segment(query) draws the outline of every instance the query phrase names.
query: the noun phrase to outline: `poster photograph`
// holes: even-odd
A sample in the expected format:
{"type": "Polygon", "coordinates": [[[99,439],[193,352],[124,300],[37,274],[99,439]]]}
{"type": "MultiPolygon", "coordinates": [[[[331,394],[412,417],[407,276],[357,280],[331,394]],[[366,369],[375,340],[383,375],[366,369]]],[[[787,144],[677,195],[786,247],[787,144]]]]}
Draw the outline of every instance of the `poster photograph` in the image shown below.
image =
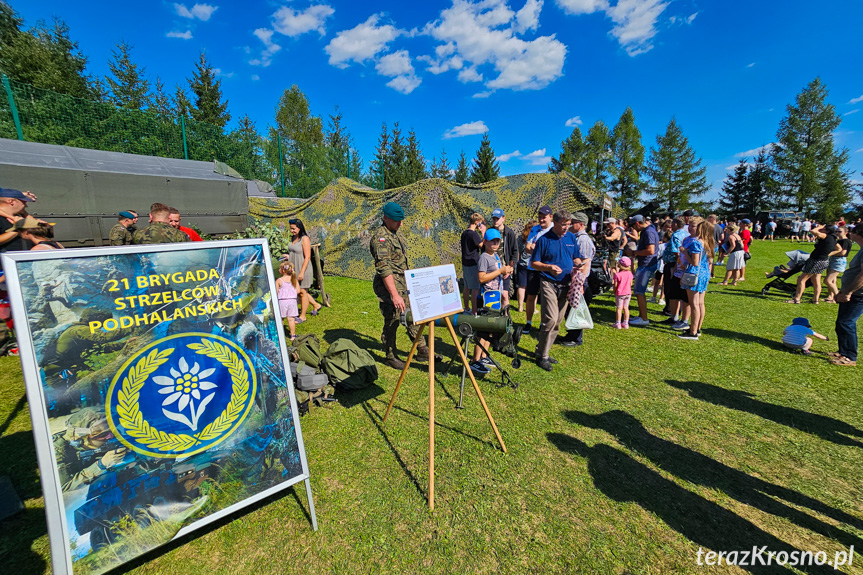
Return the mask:
{"type": "Polygon", "coordinates": [[[309,476],[287,360],[281,319],[273,306],[275,289],[265,240],[235,241],[17,253],[3,258],[12,301],[43,486],[55,573],[102,573],[212,521],[305,479],[309,476]]]}
{"type": "Polygon", "coordinates": [[[421,323],[428,320],[458,313],[463,311],[461,296],[458,290],[458,282],[454,264],[406,270],[405,274],[411,310],[414,323],[421,323]]]}

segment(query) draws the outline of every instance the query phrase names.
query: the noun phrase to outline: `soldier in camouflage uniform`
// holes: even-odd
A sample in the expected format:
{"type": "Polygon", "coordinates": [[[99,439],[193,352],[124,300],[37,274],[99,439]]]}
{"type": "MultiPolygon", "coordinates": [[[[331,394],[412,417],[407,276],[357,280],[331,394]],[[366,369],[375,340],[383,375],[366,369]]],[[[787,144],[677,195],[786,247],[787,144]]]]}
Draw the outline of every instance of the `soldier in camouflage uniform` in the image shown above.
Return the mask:
{"type": "Polygon", "coordinates": [[[190,241],[188,236],[181,231],[172,227],[169,222],[169,207],[161,203],[155,203],[151,206],[150,213],[150,225],[143,229],[136,231],[133,235],[133,244],[141,244],[176,243],[190,241]]]}
{"type": "MultiPolygon", "coordinates": [[[[405,239],[397,232],[405,216],[402,207],[392,201],[383,207],[383,224],[375,232],[371,239],[370,250],[375,263],[376,274],[373,283],[373,289],[380,302],[380,309],[384,319],[384,324],[381,338],[386,352],[385,364],[396,369],[403,369],[405,364],[397,357],[396,336],[399,323],[399,315],[409,309],[404,271],[408,268],[405,239]]],[[[429,351],[424,338],[421,338],[415,358],[421,361],[428,361],[429,351]]],[[[407,331],[412,342],[416,337],[418,332],[418,326],[408,326],[407,331]]]]}
{"type": "Polygon", "coordinates": [[[132,233],[130,230],[134,225],[137,220],[137,215],[129,211],[123,211],[118,213],[118,223],[109,231],[109,245],[115,246],[124,245],[128,245],[132,243],[132,233]]]}
{"type": "Polygon", "coordinates": [[[104,414],[92,408],[84,408],[70,416],[67,421],[66,430],[53,435],[53,443],[62,491],[69,491],[91,483],[105,473],[112,467],[122,463],[126,457],[127,449],[121,445],[107,444],[113,437],[104,414]]]}

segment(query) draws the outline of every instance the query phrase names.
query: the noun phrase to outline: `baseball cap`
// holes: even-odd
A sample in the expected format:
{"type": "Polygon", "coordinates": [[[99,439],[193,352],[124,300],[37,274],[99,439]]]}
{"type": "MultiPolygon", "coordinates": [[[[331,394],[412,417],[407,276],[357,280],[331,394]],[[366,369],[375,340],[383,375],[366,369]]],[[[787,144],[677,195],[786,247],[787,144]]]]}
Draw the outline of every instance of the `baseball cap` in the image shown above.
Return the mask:
{"type": "Polygon", "coordinates": [[[745,218],[741,220],[741,223],[746,224],[751,224],[751,220],[747,218],[745,218]]]}
{"type": "Polygon", "coordinates": [[[811,328],[811,326],[808,319],[803,317],[797,317],[792,321],[792,325],[798,325],[806,327],[811,328]]]}
{"type": "Polygon", "coordinates": [[[580,223],[587,224],[589,220],[588,216],[583,212],[576,212],[571,216],[571,221],[580,223]]]}
{"type": "Polygon", "coordinates": [[[389,202],[383,206],[383,215],[388,218],[395,221],[401,221],[405,219],[405,214],[403,208],[398,204],[394,202],[389,202]]]}
{"type": "Polygon", "coordinates": [[[492,214],[492,218],[497,218],[504,217],[505,215],[504,211],[500,208],[497,208],[493,210],[492,214]]]}
{"type": "Polygon", "coordinates": [[[31,229],[38,228],[40,223],[37,219],[33,217],[28,215],[27,217],[17,221],[13,224],[13,229],[18,230],[31,229]]]}
{"type": "Polygon", "coordinates": [[[618,261],[618,262],[627,267],[631,266],[632,262],[630,258],[626,256],[622,256],[618,261]]]}
{"type": "Polygon", "coordinates": [[[616,224],[617,222],[616,218],[610,217],[604,221],[604,223],[609,224],[616,224]]]}
{"type": "Polygon", "coordinates": [[[640,215],[636,215],[629,218],[629,222],[632,223],[637,223],[644,222],[644,218],[643,216],[639,214],[640,215]]]}
{"type": "Polygon", "coordinates": [[[553,212],[550,206],[546,205],[539,208],[538,213],[542,215],[552,215],[553,212]]]}
{"type": "Polygon", "coordinates": [[[22,192],[18,190],[14,189],[6,188],[0,188],[0,198],[8,198],[17,199],[23,202],[31,202],[34,200],[22,192]]]}
{"type": "Polygon", "coordinates": [[[498,230],[493,228],[489,228],[485,233],[484,238],[487,241],[500,240],[501,236],[498,230]]]}

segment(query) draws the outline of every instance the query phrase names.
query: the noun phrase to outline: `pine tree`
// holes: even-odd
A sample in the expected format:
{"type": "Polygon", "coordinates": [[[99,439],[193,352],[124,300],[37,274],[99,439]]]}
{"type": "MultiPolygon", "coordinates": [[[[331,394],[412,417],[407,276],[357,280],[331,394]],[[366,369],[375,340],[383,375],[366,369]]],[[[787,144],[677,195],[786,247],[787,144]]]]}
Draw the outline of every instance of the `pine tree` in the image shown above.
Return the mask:
{"type": "Polygon", "coordinates": [[[343,124],[343,117],[337,105],[333,114],[329,115],[328,125],[324,140],[328,150],[328,156],[334,177],[347,176],[350,171],[351,154],[350,151],[352,138],[346,127],[343,124]]]}
{"type": "Polygon", "coordinates": [[[585,172],[588,177],[586,182],[601,192],[606,190],[609,170],[612,162],[612,154],[611,149],[612,139],[610,129],[601,121],[597,121],[590,129],[584,143],[585,172]]]}
{"type": "Polygon", "coordinates": [[[410,129],[408,137],[408,142],[406,154],[406,167],[408,184],[422,180],[428,177],[425,166],[425,160],[421,151],[419,142],[413,129],[410,129]]]}
{"type": "Polygon", "coordinates": [[[201,52],[199,60],[195,65],[193,76],[189,81],[190,89],[195,98],[194,105],[190,111],[193,118],[197,121],[205,122],[223,128],[232,117],[227,110],[228,106],[228,100],[222,101],[221,80],[215,79],[215,71],[207,59],[205,52],[201,52]]]}
{"type": "Polygon", "coordinates": [[[729,175],[726,179],[720,192],[720,197],[719,202],[722,212],[728,216],[733,217],[738,216],[746,211],[746,202],[749,191],[749,181],[747,175],[749,169],[746,157],[742,158],[734,170],[733,175],[729,175]]]}
{"type": "Polygon", "coordinates": [[[174,115],[174,111],[171,104],[170,96],[165,91],[165,87],[158,75],[155,84],[155,91],[152,100],[152,109],[156,112],[163,115],[168,116],[174,115]]]}
{"type": "Polygon", "coordinates": [[[177,116],[181,116],[190,117],[190,113],[192,105],[186,92],[181,86],[177,85],[173,99],[174,105],[174,110],[177,116]]]}
{"type": "Polygon", "coordinates": [[[150,93],[149,82],[145,77],[145,69],[133,62],[131,56],[132,46],[124,42],[120,42],[111,52],[111,57],[108,62],[110,73],[105,79],[110,91],[111,102],[118,107],[136,110],[140,110],[150,106],[150,93]]]}
{"type": "Polygon", "coordinates": [[[670,213],[690,206],[694,199],[704,194],[708,188],[705,175],[706,169],[701,164],[701,160],[696,155],[674,118],[669,123],[665,134],[656,136],[656,147],[651,147],[648,169],[652,182],[649,192],[653,199],[660,202],[670,213]]]}
{"type": "Polygon", "coordinates": [[[747,179],[747,188],[745,196],[743,200],[743,210],[753,216],[764,208],[774,208],[778,206],[772,206],[769,198],[770,194],[772,175],[766,148],[762,147],[759,151],[753,163],[749,168],[747,179]]]}
{"type": "Polygon", "coordinates": [[[362,170],[363,166],[363,160],[361,155],[354,149],[349,150],[350,155],[349,172],[348,176],[355,181],[363,183],[363,174],[362,170]]]}
{"type": "Polygon", "coordinates": [[[410,183],[408,174],[406,148],[402,139],[401,131],[398,122],[395,122],[390,135],[387,159],[386,170],[384,174],[384,178],[386,189],[391,189],[401,187],[410,183]]]}
{"type": "Polygon", "coordinates": [[[275,171],[270,166],[262,150],[262,139],[249,115],[244,115],[240,120],[237,128],[229,134],[230,138],[237,146],[237,152],[226,159],[229,164],[241,172],[245,178],[272,181],[275,171]]]}
{"type": "Polygon", "coordinates": [[[588,173],[585,158],[585,146],[580,129],[577,125],[568,137],[561,144],[561,152],[557,158],[552,158],[548,170],[551,173],[555,173],[566,172],[586,182],[590,181],[590,176],[588,173]]]}
{"type": "Polygon", "coordinates": [[[440,179],[451,180],[453,176],[451,167],[448,162],[445,148],[442,149],[440,161],[438,162],[433,158],[432,164],[431,177],[440,179]]]}
{"type": "Polygon", "coordinates": [[[280,134],[283,139],[294,142],[316,146],[324,144],[324,138],[321,118],[311,114],[309,102],[305,95],[296,85],[292,85],[290,89],[285,90],[279,101],[276,114],[276,122],[280,134]]]}
{"type": "Polygon", "coordinates": [[[385,175],[388,169],[389,153],[389,132],[385,121],[382,125],[382,130],[379,136],[375,151],[375,158],[370,168],[370,174],[373,174],[373,180],[374,184],[370,187],[385,189],[385,175]]]}
{"type": "Polygon", "coordinates": [[[462,149],[459,159],[455,173],[453,178],[456,183],[464,184],[468,183],[469,177],[468,163],[467,162],[465,153],[462,149]]]}
{"type": "Polygon", "coordinates": [[[478,150],[471,169],[470,180],[471,184],[480,184],[490,182],[500,177],[500,170],[499,165],[495,160],[495,154],[491,146],[490,139],[487,131],[483,136],[480,147],[478,150]]]}
{"type": "Polygon", "coordinates": [[[848,159],[848,149],[835,149],[833,134],[842,122],[833,105],[826,102],[828,91],[817,77],[796,97],[795,104],[787,105],[787,116],[781,120],[771,157],[780,191],[798,211],[813,212],[824,202],[831,206],[840,205],[849,195],[849,190],[842,184],[843,168],[848,159]]]}
{"type": "Polygon", "coordinates": [[[611,179],[610,188],[615,195],[616,201],[625,211],[629,212],[639,203],[643,185],[642,176],[645,170],[644,161],[645,151],[640,132],[636,126],[631,108],[627,108],[614,128],[612,138],[612,149],[613,155],[610,168],[611,179]]]}

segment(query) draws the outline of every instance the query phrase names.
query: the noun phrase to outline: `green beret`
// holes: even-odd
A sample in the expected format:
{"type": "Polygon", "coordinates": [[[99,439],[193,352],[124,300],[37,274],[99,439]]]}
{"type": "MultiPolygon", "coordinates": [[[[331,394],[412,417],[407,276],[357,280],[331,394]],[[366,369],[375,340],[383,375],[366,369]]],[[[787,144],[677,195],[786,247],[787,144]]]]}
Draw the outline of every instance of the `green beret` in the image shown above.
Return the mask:
{"type": "Polygon", "coordinates": [[[403,208],[398,204],[394,202],[389,202],[383,206],[383,215],[388,218],[395,221],[401,221],[405,219],[405,214],[403,208]]]}

